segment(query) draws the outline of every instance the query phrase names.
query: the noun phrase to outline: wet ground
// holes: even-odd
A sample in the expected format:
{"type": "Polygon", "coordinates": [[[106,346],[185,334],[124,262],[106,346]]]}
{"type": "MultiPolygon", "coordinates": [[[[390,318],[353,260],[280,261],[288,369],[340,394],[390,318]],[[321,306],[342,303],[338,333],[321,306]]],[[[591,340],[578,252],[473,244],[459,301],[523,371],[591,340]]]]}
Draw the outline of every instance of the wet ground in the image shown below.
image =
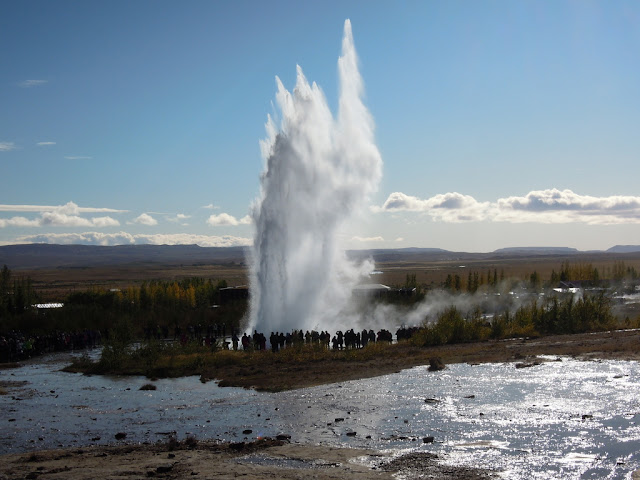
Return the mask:
{"type": "Polygon", "coordinates": [[[140,377],[103,377],[59,372],[68,361],[68,356],[41,358],[18,368],[0,371],[0,387],[8,393],[0,397],[0,453],[126,442],[136,443],[166,441],[169,437],[225,440],[235,442],[280,434],[291,435],[291,442],[374,449],[394,454],[415,452],[434,453],[451,465],[491,468],[510,479],[553,478],[627,478],[640,464],[640,368],[638,362],[614,361],[589,361],[547,358],[540,365],[511,363],[474,365],[454,364],[439,372],[428,372],[426,367],[417,367],[392,375],[273,394],[234,388],[220,388],[213,382],[203,383],[196,377],[153,381],[156,390],[139,390],[150,380],[140,377]]]}

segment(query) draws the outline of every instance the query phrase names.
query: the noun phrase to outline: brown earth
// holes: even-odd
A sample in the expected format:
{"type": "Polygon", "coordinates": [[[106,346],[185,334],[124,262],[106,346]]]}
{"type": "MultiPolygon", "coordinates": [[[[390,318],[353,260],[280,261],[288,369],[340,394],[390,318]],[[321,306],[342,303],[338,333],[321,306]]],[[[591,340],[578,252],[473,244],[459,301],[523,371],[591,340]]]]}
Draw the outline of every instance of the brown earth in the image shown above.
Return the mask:
{"type": "Polygon", "coordinates": [[[439,463],[437,456],[430,454],[411,454],[393,459],[374,451],[358,449],[298,445],[271,439],[264,439],[252,443],[224,444],[208,442],[172,443],[115,447],[95,447],[79,449],[56,450],[0,456],[0,479],[56,479],[79,480],[100,478],[104,480],[127,478],[132,480],[146,478],[173,479],[189,478],[204,479],[230,479],[240,477],[248,479],[289,479],[312,478],[320,480],[340,480],[347,478],[358,480],[393,479],[399,472],[403,478],[478,480],[493,478],[490,473],[479,469],[446,466],[439,463]]]}

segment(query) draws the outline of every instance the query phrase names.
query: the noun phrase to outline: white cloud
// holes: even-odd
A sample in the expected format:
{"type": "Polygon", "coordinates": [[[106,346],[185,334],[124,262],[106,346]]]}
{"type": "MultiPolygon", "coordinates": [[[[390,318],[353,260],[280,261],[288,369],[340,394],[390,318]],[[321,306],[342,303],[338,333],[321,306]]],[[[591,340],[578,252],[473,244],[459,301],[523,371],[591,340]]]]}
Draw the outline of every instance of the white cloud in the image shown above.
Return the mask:
{"type": "Polygon", "coordinates": [[[381,207],[372,207],[374,212],[399,212],[403,211],[425,213],[437,221],[448,223],[458,223],[488,220],[495,222],[524,223],[570,223],[605,224],[640,223],[640,197],[619,195],[606,197],[596,197],[577,194],[570,190],[547,189],[539,191],[532,191],[524,196],[516,196],[498,199],[494,202],[479,202],[472,197],[454,192],[437,195],[425,200],[398,192],[392,193],[381,207]]]}
{"type": "Polygon", "coordinates": [[[384,242],[384,238],[380,236],[370,237],[363,237],[355,236],[351,238],[351,241],[355,242],[368,243],[374,242],[375,243],[384,242]]]}
{"type": "Polygon", "coordinates": [[[35,235],[23,236],[17,239],[17,243],[38,243],[61,244],[71,244],[100,245],[104,246],[111,245],[119,245],[134,244],[135,240],[134,236],[128,233],[124,232],[109,234],[98,232],[87,232],[83,233],[47,233],[35,235]]]}
{"type": "Polygon", "coordinates": [[[72,227],[88,227],[92,226],[97,227],[111,227],[121,225],[118,221],[110,217],[94,217],[89,219],[75,215],[71,215],[67,214],[62,211],[55,211],[51,212],[44,212],[39,219],[39,226],[72,227]]]}
{"type": "Polygon", "coordinates": [[[481,203],[477,201],[472,197],[455,192],[440,194],[425,200],[399,192],[393,192],[387,199],[382,207],[374,207],[374,211],[383,211],[392,212],[407,211],[428,213],[436,220],[453,223],[472,221],[480,221],[485,219],[490,208],[489,202],[481,203]]]}
{"type": "Polygon", "coordinates": [[[54,206],[32,205],[16,205],[0,204],[0,211],[17,212],[41,212],[60,211],[68,214],[91,213],[125,213],[129,210],[121,210],[109,208],[81,207],[73,202],[68,202],[67,204],[54,206]]]}
{"type": "Polygon", "coordinates": [[[233,216],[225,213],[211,215],[208,219],[206,223],[212,226],[227,226],[248,225],[252,222],[251,218],[248,214],[240,219],[237,219],[233,216]]]}
{"type": "Polygon", "coordinates": [[[23,81],[19,83],[19,86],[24,88],[28,88],[40,86],[45,84],[48,83],[48,80],[38,79],[29,79],[23,81]]]}
{"type": "Polygon", "coordinates": [[[227,235],[221,236],[213,236],[190,234],[156,234],[154,235],[135,235],[136,243],[143,243],[159,245],[188,245],[195,244],[204,247],[217,247],[240,246],[248,246],[253,244],[252,239],[227,235]]]}
{"type": "Polygon", "coordinates": [[[92,225],[99,228],[112,227],[119,226],[120,224],[118,221],[108,216],[104,216],[106,217],[95,217],[91,219],[92,225]]]}
{"type": "Polygon", "coordinates": [[[101,245],[103,246],[118,245],[141,244],[164,245],[191,245],[195,244],[204,247],[250,246],[253,240],[247,238],[228,236],[213,236],[190,234],[156,234],[150,235],[138,234],[134,235],[126,232],[111,233],[93,232],[86,232],[82,233],[67,233],[59,234],[49,233],[19,237],[16,243],[37,243],[101,245]]]}
{"type": "Polygon", "coordinates": [[[65,156],[64,158],[68,160],[90,160],[94,157],[88,156],[65,156]]]}
{"type": "Polygon", "coordinates": [[[234,226],[239,224],[236,218],[230,215],[225,213],[220,213],[222,214],[212,215],[208,218],[207,223],[212,226],[230,226],[228,225],[234,226]]]}
{"type": "Polygon", "coordinates": [[[134,223],[149,226],[154,226],[158,224],[157,220],[155,219],[151,216],[145,213],[144,213],[137,217],[133,220],[134,223]]]}
{"type": "Polygon", "coordinates": [[[220,208],[213,205],[215,204],[211,203],[210,204],[200,207],[204,209],[209,209],[214,210],[212,209],[216,209],[220,208]]]}
{"type": "Polygon", "coordinates": [[[15,142],[0,142],[0,152],[7,151],[15,150],[17,148],[14,143],[15,142]]]}
{"type": "Polygon", "coordinates": [[[80,213],[79,206],[73,202],[69,202],[64,205],[57,207],[52,210],[52,212],[67,215],[77,215],[80,213]]]}
{"type": "Polygon", "coordinates": [[[11,227],[35,227],[40,226],[40,220],[31,220],[21,216],[17,216],[9,219],[0,219],[0,228],[11,227]]]}
{"type": "Polygon", "coordinates": [[[49,146],[56,145],[56,142],[50,141],[40,141],[42,142],[37,142],[36,146],[49,146]]]}
{"type": "Polygon", "coordinates": [[[44,212],[40,219],[40,226],[53,226],[76,227],[84,227],[91,226],[91,221],[85,218],[75,215],[69,215],[56,211],[54,212],[44,212]]]}
{"type": "Polygon", "coordinates": [[[185,221],[192,217],[190,216],[192,215],[188,215],[180,213],[173,216],[169,216],[165,217],[167,221],[177,223],[179,223],[184,226],[186,226],[189,224],[185,221]]]}
{"type": "Polygon", "coordinates": [[[22,216],[18,216],[7,219],[0,219],[0,228],[11,227],[41,227],[45,226],[60,227],[96,227],[100,228],[120,226],[120,224],[117,220],[109,216],[86,218],[79,215],[83,213],[112,212],[120,213],[125,211],[103,208],[94,208],[80,207],[71,201],[66,204],[61,206],[12,205],[0,205],[0,211],[36,212],[40,213],[40,217],[33,219],[28,219],[22,216]]]}
{"type": "Polygon", "coordinates": [[[570,190],[547,189],[547,190],[529,192],[525,197],[511,197],[498,199],[495,220],[516,223],[529,222],[552,223],[570,223],[577,222],[589,224],[607,224],[640,223],[640,197],[618,195],[606,197],[596,197],[577,194],[570,190]]]}

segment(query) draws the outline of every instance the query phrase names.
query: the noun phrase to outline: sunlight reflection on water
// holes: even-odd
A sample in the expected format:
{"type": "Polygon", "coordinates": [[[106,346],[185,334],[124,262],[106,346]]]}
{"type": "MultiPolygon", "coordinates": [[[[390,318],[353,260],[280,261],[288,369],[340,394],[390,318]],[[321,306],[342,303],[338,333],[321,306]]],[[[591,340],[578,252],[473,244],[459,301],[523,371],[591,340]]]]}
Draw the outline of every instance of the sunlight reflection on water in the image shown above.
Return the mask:
{"type": "Polygon", "coordinates": [[[506,478],[623,478],[640,465],[636,451],[640,450],[640,370],[638,363],[621,361],[581,362],[566,358],[519,370],[513,364],[451,365],[444,371],[432,373],[421,366],[392,375],[273,394],[233,388],[220,388],[213,382],[202,384],[197,377],[157,380],[153,391],[138,390],[148,379],[137,377],[110,377],[88,376],[60,372],[65,360],[39,361],[0,373],[0,381],[7,384],[8,395],[0,396],[0,453],[69,446],[115,443],[114,433],[125,432],[127,442],[153,442],[166,440],[169,436],[240,441],[287,433],[294,442],[370,448],[391,453],[422,451],[437,453],[448,463],[494,468],[506,478]],[[424,437],[433,437],[433,443],[424,443],[424,437]]]}

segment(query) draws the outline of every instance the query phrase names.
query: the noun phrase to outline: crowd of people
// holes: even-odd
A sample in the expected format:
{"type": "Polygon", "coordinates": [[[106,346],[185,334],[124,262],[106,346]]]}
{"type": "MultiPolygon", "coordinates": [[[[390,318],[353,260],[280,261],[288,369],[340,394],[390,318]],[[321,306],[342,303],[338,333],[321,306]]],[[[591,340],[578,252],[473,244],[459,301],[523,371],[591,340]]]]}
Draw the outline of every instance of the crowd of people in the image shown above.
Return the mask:
{"type": "MultiPolygon", "coordinates": [[[[219,324],[209,324],[205,326],[189,323],[184,330],[180,325],[176,324],[173,329],[173,341],[178,341],[183,345],[193,341],[198,341],[207,346],[212,346],[220,338],[226,341],[227,333],[225,323],[219,324]]],[[[147,341],[152,339],[159,340],[170,340],[169,326],[163,325],[158,325],[155,327],[148,326],[144,328],[144,337],[147,341]]]]}
{"type": "Polygon", "coordinates": [[[54,352],[78,350],[95,347],[101,343],[102,336],[100,331],[87,329],[79,331],[71,332],[56,331],[48,334],[30,335],[24,333],[16,330],[0,335],[0,363],[9,363],[27,359],[32,357],[54,352]]]}
{"type": "MultiPolygon", "coordinates": [[[[271,332],[269,339],[270,348],[274,352],[297,345],[318,345],[328,349],[336,350],[365,348],[369,343],[384,342],[393,343],[393,335],[389,330],[381,329],[376,333],[373,329],[358,331],[351,329],[344,331],[338,330],[333,336],[327,331],[319,331],[313,330],[309,331],[295,330],[287,333],[279,332],[271,332]]],[[[251,336],[244,332],[240,340],[234,331],[231,342],[234,350],[238,350],[240,346],[245,350],[267,350],[267,337],[262,333],[255,331],[251,336]]],[[[402,327],[396,331],[396,338],[400,340],[410,338],[416,329],[402,327]]]]}
{"type": "MultiPolygon", "coordinates": [[[[267,350],[267,344],[274,353],[296,345],[318,345],[330,350],[360,349],[366,347],[369,343],[384,342],[393,343],[393,334],[384,328],[376,332],[372,329],[359,331],[351,329],[344,331],[339,330],[332,335],[327,331],[312,331],[294,330],[288,333],[272,332],[268,338],[262,333],[256,331],[251,335],[244,333],[240,338],[236,329],[232,330],[230,341],[226,333],[226,325],[211,325],[204,327],[197,325],[188,325],[184,331],[178,326],[174,327],[173,340],[184,344],[194,341],[213,348],[220,345],[225,349],[241,350],[267,350]]],[[[81,331],[69,332],[56,331],[48,334],[28,335],[18,331],[12,331],[0,335],[0,363],[15,362],[47,353],[93,348],[100,345],[103,338],[108,338],[108,331],[103,336],[99,330],[86,329],[81,331]]],[[[171,341],[168,327],[158,326],[154,328],[148,327],[144,329],[143,334],[146,340],[154,339],[166,341],[171,341]]],[[[402,327],[395,332],[398,341],[410,338],[417,329],[402,327]]]]}

